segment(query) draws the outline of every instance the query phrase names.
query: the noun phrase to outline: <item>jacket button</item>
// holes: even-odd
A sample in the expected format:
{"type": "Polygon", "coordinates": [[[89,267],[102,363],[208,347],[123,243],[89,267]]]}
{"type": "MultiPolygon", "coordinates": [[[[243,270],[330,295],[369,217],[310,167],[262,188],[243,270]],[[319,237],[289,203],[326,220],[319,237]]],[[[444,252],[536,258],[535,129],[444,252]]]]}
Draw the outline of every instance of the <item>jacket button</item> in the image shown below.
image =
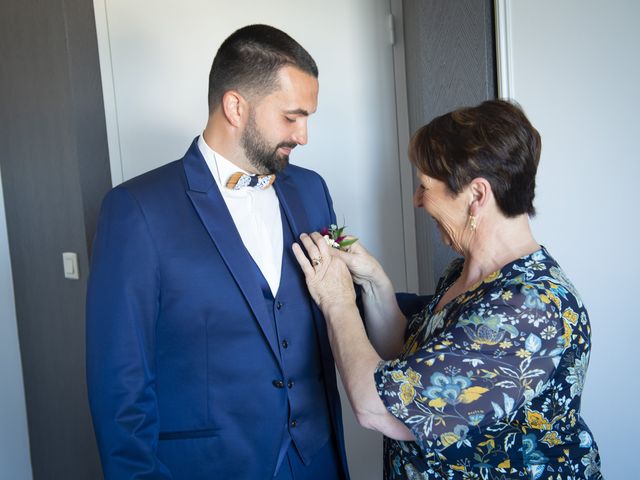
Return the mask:
{"type": "Polygon", "coordinates": [[[282,347],[286,349],[287,347],[288,349],[289,344],[287,340],[286,339],[281,342],[282,347]]]}
{"type": "Polygon", "coordinates": [[[297,422],[296,420],[292,420],[290,423],[290,426],[294,428],[297,426],[297,422]]]}
{"type": "Polygon", "coordinates": [[[272,383],[275,388],[284,388],[284,382],[280,380],[273,380],[272,383]]]}
{"type": "Polygon", "coordinates": [[[289,380],[287,384],[287,385],[289,389],[293,388],[294,384],[295,383],[291,380],[289,380]]]}
{"type": "Polygon", "coordinates": [[[279,311],[282,307],[284,305],[280,302],[277,302],[276,307],[279,311]]]}

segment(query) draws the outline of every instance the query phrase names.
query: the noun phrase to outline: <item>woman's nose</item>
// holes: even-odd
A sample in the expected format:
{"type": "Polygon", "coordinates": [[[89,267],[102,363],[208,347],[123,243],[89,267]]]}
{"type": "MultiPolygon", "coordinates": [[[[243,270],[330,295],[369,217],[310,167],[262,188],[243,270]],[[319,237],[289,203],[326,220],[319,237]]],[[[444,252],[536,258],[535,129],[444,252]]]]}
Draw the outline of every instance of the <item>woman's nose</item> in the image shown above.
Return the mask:
{"type": "Polygon", "coordinates": [[[414,193],[413,199],[413,203],[415,208],[422,208],[423,204],[423,191],[421,186],[419,186],[414,193]]]}

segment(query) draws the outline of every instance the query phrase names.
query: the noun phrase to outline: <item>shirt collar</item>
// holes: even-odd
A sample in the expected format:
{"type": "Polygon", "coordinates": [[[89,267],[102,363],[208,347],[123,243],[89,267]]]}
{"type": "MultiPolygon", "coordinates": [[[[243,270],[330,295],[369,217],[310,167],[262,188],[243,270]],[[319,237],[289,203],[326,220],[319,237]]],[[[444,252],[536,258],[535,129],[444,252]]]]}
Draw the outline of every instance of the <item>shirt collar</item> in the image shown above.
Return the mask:
{"type": "Polygon", "coordinates": [[[224,186],[233,173],[240,171],[249,175],[250,173],[236,165],[212,149],[205,141],[202,134],[198,139],[198,146],[211,172],[214,179],[218,185],[220,187],[224,186]]]}

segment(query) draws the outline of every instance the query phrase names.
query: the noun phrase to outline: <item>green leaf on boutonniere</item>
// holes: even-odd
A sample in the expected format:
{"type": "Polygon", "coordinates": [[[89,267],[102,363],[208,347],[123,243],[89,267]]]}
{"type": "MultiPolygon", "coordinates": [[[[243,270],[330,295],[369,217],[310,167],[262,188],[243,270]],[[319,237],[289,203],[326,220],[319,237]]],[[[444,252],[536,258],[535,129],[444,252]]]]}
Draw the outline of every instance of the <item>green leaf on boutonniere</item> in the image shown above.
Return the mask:
{"type": "Polygon", "coordinates": [[[336,248],[345,249],[359,240],[355,237],[346,238],[346,235],[344,235],[345,226],[338,227],[337,225],[333,224],[328,227],[323,228],[320,232],[331,247],[336,248]]]}

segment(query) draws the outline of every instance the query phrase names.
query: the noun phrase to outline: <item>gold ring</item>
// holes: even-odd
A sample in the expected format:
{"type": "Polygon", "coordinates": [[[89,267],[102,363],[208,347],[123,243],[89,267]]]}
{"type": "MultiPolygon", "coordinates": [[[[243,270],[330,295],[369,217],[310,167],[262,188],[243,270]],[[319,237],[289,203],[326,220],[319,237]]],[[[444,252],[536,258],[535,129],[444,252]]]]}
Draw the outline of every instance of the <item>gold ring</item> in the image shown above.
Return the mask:
{"type": "Polygon", "coordinates": [[[315,267],[319,266],[322,262],[322,258],[320,255],[319,257],[313,258],[312,259],[312,263],[314,267],[315,267]]]}

